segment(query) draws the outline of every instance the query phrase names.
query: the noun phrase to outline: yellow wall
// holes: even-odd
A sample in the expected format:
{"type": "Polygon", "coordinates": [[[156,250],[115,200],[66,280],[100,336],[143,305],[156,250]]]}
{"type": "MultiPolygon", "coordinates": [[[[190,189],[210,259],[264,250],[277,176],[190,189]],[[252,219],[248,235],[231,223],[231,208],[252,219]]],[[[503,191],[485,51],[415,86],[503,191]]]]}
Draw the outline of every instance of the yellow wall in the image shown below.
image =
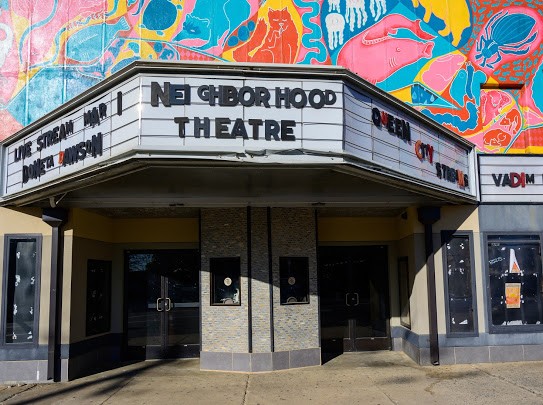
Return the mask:
{"type": "Polygon", "coordinates": [[[124,219],[113,219],[80,209],[73,209],[70,213],[70,221],[66,227],[68,233],[74,236],[98,241],[114,243],[166,243],[170,242],[187,243],[199,241],[199,224],[198,218],[146,218],[124,219]]]}
{"type": "Polygon", "coordinates": [[[18,234],[27,233],[48,235],[52,234],[51,227],[47,224],[43,222],[41,218],[42,212],[41,208],[6,208],[0,207],[0,235],[5,234],[18,234]]]}
{"type": "Polygon", "coordinates": [[[318,238],[319,242],[352,242],[375,241],[388,241],[397,240],[397,218],[381,217],[321,217],[318,221],[318,238]]]}

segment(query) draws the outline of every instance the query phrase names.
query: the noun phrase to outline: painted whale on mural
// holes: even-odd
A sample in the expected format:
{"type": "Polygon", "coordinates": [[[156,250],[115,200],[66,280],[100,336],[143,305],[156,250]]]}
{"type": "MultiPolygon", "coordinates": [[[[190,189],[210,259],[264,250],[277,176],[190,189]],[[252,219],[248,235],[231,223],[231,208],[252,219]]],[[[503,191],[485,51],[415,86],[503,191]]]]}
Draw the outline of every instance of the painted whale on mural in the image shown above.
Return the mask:
{"type": "Polygon", "coordinates": [[[377,24],[349,40],[341,50],[336,63],[348,68],[373,84],[384,80],[398,70],[405,66],[417,61],[422,58],[431,58],[434,44],[430,41],[436,37],[422,30],[420,26],[420,20],[412,21],[403,16],[394,14],[386,17],[377,24]],[[401,29],[410,30],[409,37],[398,37],[401,29]],[[413,35],[420,40],[413,39],[413,35]],[[365,56],[360,59],[360,55],[365,56]]]}
{"type": "Polygon", "coordinates": [[[79,62],[90,62],[99,58],[102,54],[104,49],[108,47],[117,36],[120,31],[127,31],[130,27],[124,17],[114,24],[97,24],[81,29],[69,37],[66,46],[66,57],[79,62]]]}

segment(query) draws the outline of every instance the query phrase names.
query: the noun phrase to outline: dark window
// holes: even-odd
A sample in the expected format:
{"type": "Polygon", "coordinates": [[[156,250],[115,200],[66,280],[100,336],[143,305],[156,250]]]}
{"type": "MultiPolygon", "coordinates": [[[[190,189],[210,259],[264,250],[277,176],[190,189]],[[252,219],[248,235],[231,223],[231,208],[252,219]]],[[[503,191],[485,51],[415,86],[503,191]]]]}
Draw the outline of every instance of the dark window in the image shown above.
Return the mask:
{"type": "Polygon", "coordinates": [[[240,257],[231,257],[227,258],[210,258],[210,267],[212,282],[212,305],[240,305],[241,300],[240,293],[240,257]]]}
{"type": "Polygon", "coordinates": [[[39,292],[38,288],[39,278],[41,238],[37,237],[8,237],[6,239],[6,266],[4,290],[5,294],[4,305],[5,303],[4,343],[10,344],[36,343],[38,338],[37,331],[39,292]]]}
{"type": "Polygon", "coordinates": [[[87,261],[87,289],[86,312],[86,335],[89,336],[110,331],[111,295],[111,261],[91,260],[87,261]]]}
{"type": "Polygon", "coordinates": [[[493,236],[488,236],[488,255],[489,292],[491,304],[491,323],[494,330],[509,329],[513,326],[519,326],[523,328],[530,328],[530,325],[540,325],[543,321],[541,301],[542,287],[542,275],[541,250],[538,236],[530,235],[521,237],[493,236]]]}
{"type": "Polygon", "coordinates": [[[280,304],[290,304],[309,303],[309,264],[307,257],[280,257],[280,304]]]}
{"type": "Polygon", "coordinates": [[[400,322],[403,327],[411,328],[410,307],[410,298],[412,290],[412,285],[411,280],[409,274],[408,261],[408,257],[403,257],[398,260],[398,276],[400,301],[400,322]]]}
{"type": "Polygon", "coordinates": [[[475,286],[473,277],[472,266],[472,259],[470,239],[468,235],[451,234],[444,233],[445,278],[447,307],[447,330],[449,334],[453,335],[457,334],[472,335],[476,332],[476,315],[474,297],[475,286]]]}

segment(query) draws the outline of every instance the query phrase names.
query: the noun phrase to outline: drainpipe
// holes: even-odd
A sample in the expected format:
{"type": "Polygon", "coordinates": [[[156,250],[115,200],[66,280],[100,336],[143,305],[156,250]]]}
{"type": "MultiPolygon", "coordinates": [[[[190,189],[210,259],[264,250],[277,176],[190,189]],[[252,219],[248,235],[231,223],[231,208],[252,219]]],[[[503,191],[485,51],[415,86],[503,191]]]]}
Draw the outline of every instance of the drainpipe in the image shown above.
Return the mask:
{"type": "Polygon", "coordinates": [[[49,324],[47,380],[53,379],[56,383],[61,380],[61,354],[62,296],[63,268],[62,263],[63,241],[61,229],[62,225],[66,222],[68,214],[66,210],[59,208],[44,208],[42,211],[42,220],[52,227],[51,256],[50,301],[49,324]]]}
{"type": "Polygon", "coordinates": [[[433,236],[432,225],[440,219],[440,207],[420,207],[418,210],[418,219],[424,226],[425,252],[427,275],[428,304],[429,324],[430,356],[430,360],[433,365],[439,365],[439,350],[438,339],[437,318],[436,295],[435,270],[434,257],[433,236]]]}

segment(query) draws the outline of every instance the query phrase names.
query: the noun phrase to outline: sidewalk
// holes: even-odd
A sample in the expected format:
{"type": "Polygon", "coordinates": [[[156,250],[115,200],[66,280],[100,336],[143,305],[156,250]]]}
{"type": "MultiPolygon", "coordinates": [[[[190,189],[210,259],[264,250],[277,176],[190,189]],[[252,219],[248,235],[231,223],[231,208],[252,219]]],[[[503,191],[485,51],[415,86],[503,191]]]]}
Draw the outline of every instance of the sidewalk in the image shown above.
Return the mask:
{"type": "Polygon", "coordinates": [[[532,362],[423,367],[417,365],[402,353],[393,352],[343,354],[322,366],[262,374],[230,373],[199,371],[199,360],[151,361],[135,364],[66,383],[0,387],[0,402],[8,404],[239,404],[497,404],[543,404],[543,362],[532,362]]]}

